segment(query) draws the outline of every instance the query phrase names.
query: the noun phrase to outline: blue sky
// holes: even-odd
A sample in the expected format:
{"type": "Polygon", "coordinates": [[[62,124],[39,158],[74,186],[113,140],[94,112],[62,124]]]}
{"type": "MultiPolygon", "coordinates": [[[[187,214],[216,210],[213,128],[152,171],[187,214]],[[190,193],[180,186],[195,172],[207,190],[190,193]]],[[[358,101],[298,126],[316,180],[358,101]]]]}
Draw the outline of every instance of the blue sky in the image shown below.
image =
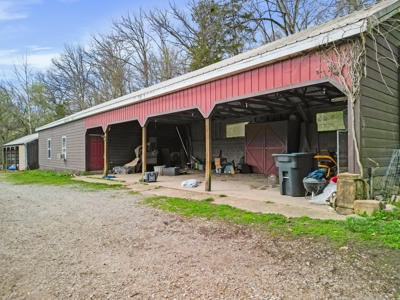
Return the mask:
{"type": "MultiPolygon", "coordinates": [[[[51,65],[51,58],[55,57],[62,51],[64,44],[87,44],[91,34],[106,31],[110,28],[110,19],[117,18],[129,11],[134,11],[141,7],[145,9],[155,7],[166,7],[169,1],[157,0],[144,1],[136,0],[0,0],[0,79],[6,74],[22,55],[27,54],[30,65],[40,69],[45,69],[51,65]]],[[[183,6],[186,1],[178,0],[177,5],[183,6]]]]}

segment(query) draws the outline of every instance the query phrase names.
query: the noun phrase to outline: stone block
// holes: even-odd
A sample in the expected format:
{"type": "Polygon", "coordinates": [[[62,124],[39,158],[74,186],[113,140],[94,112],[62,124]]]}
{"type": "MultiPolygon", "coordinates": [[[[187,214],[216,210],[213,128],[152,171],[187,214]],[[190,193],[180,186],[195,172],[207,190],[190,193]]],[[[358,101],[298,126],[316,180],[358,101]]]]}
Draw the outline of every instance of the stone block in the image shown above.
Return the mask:
{"type": "Polygon", "coordinates": [[[343,173],[338,175],[337,188],[337,206],[344,208],[354,209],[354,201],[357,200],[366,198],[366,190],[365,183],[358,174],[343,173]]]}
{"type": "Polygon", "coordinates": [[[383,202],[375,200],[355,200],[354,203],[354,209],[355,213],[359,214],[363,214],[372,215],[374,211],[380,210],[383,209],[384,204],[383,203],[383,202]]]}
{"type": "Polygon", "coordinates": [[[347,215],[354,214],[355,213],[354,209],[345,208],[341,207],[336,207],[336,212],[339,214],[343,215],[347,215]]]}
{"type": "Polygon", "coordinates": [[[338,179],[353,180],[362,179],[360,174],[357,174],[345,172],[346,173],[341,173],[337,175],[338,179]]]}

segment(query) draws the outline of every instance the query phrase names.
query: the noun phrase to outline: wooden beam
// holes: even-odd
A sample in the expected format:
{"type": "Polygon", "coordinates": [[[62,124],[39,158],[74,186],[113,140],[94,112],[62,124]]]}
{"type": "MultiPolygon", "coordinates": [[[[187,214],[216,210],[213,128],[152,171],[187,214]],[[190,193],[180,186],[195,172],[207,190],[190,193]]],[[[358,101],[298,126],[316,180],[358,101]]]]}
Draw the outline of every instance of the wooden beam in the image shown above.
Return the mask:
{"type": "Polygon", "coordinates": [[[108,152],[107,154],[108,137],[107,132],[108,128],[107,128],[104,133],[103,140],[104,138],[104,152],[103,156],[104,162],[103,173],[102,178],[106,178],[108,174],[108,152]]]}
{"type": "Polygon", "coordinates": [[[142,178],[144,178],[145,173],[147,170],[147,127],[145,126],[146,127],[142,127],[142,158],[141,156],[142,162],[142,178]]]}
{"type": "Polygon", "coordinates": [[[211,131],[211,119],[206,117],[205,122],[205,129],[206,149],[206,158],[205,179],[205,191],[211,191],[211,177],[212,171],[211,167],[212,157],[212,145],[211,140],[212,142],[211,131]]]}

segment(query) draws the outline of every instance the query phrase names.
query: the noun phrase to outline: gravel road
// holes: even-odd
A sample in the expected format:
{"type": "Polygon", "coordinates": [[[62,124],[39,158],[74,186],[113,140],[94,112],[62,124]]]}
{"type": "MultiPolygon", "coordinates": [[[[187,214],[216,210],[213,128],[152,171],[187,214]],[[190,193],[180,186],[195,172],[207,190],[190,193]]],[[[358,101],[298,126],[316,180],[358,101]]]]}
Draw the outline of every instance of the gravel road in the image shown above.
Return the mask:
{"type": "Polygon", "coordinates": [[[271,237],[251,229],[207,220],[187,219],[150,208],[140,203],[142,196],[129,194],[127,190],[87,192],[74,187],[14,185],[0,181],[0,299],[394,299],[400,296],[400,259],[399,251],[379,249],[342,248],[332,247],[320,240],[301,238],[289,239],[282,237],[271,237]]]}

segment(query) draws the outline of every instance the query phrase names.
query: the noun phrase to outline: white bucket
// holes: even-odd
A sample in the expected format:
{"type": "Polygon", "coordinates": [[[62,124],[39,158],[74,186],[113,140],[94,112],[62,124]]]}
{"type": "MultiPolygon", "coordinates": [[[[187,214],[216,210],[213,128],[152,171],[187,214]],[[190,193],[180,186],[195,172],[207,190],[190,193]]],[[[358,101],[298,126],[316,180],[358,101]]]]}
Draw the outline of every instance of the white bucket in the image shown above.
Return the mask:
{"type": "Polygon", "coordinates": [[[164,167],[166,166],[154,166],[154,171],[158,173],[158,175],[164,175],[164,167]]]}

